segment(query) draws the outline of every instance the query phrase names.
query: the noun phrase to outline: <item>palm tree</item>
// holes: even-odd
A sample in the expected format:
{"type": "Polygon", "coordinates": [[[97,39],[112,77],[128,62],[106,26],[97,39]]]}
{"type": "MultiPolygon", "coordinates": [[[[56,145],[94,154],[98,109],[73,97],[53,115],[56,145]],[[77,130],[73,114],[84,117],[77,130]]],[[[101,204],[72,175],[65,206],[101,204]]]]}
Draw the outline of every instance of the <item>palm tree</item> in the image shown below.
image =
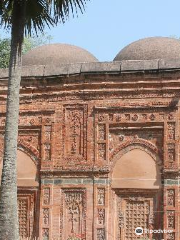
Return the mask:
{"type": "Polygon", "coordinates": [[[18,222],[17,199],[17,172],[16,168],[17,148],[18,128],[19,106],[19,94],[21,77],[22,55],[22,46],[25,35],[31,35],[34,31],[36,35],[40,30],[42,33],[46,25],[50,27],[56,25],[60,22],[64,23],[72,12],[73,17],[75,12],[76,15],[79,8],[81,12],[84,12],[85,5],[88,0],[0,0],[0,26],[11,29],[11,48],[9,68],[8,93],[7,96],[6,121],[5,129],[4,146],[3,166],[0,197],[0,240],[19,240],[18,222]]]}

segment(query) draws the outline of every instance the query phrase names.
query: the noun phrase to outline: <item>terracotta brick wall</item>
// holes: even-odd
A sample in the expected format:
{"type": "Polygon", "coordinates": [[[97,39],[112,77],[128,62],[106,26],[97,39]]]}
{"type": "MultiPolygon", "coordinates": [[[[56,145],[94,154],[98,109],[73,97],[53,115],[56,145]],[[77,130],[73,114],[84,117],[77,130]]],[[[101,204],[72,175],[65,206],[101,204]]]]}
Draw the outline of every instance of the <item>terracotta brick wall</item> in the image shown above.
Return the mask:
{"type": "MultiPolygon", "coordinates": [[[[161,227],[173,230],[172,234],[166,234],[162,237],[167,240],[180,239],[178,231],[179,227],[179,133],[179,107],[177,99],[179,99],[179,75],[175,73],[149,73],[130,73],[119,75],[94,74],[41,80],[29,80],[28,86],[22,81],[19,127],[19,149],[27,153],[36,162],[39,182],[39,196],[40,200],[36,205],[35,214],[37,215],[35,224],[39,226],[34,234],[41,239],[59,239],[66,240],[71,236],[78,237],[84,240],[91,240],[136,239],[135,235],[127,228],[126,217],[122,214],[128,214],[128,203],[135,207],[140,202],[149,209],[157,212],[159,207],[162,212],[161,217],[161,227]],[[162,186],[156,189],[122,189],[120,185],[118,189],[112,189],[111,185],[115,162],[119,161],[122,156],[133,149],[140,149],[148,153],[156,163],[161,176],[162,186]]],[[[0,127],[1,131],[0,143],[3,148],[3,134],[5,114],[5,94],[1,90],[2,96],[0,127]]],[[[154,227],[158,225],[156,220],[149,213],[147,217],[148,227],[154,227]]]]}

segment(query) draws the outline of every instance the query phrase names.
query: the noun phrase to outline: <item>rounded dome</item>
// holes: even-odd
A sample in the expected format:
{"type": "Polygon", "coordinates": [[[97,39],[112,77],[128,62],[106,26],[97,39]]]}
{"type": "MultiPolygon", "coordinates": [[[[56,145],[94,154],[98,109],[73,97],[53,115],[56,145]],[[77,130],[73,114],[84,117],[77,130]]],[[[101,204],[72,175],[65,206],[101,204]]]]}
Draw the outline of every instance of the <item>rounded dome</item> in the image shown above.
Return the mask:
{"type": "Polygon", "coordinates": [[[142,60],[163,59],[175,59],[180,58],[180,40],[172,38],[164,37],[153,37],[149,38],[145,38],[134,42],[130,44],[121,50],[117,55],[114,60],[115,61],[130,60],[142,60]]]}
{"type": "Polygon", "coordinates": [[[34,65],[45,65],[66,64],[76,63],[91,62],[97,62],[98,60],[90,53],[82,48],[71,45],[65,44],[48,44],[50,45],[45,45],[38,47],[35,48],[31,50],[23,56],[22,60],[22,64],[23,66],[34,65]]]}

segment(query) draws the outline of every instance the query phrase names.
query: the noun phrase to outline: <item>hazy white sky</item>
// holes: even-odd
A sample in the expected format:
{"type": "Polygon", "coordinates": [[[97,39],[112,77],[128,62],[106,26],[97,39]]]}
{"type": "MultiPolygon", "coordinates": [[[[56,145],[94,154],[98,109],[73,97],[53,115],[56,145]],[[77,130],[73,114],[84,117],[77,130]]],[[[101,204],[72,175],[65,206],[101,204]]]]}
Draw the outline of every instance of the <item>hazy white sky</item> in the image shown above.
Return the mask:
{"type": "MultiPolygon", "coordinates": [[[[100,61],[112,61],[115,56],[123,47],[132,42],[141,38],[152,36],[170,36],[175,35],[180,38],[180,0],[91,0],[87,5],[86,11],[83,15],[79,14],[79,17],[74,19],[71,17],[65,25],[59,25],[58,27],[45,31],[54,37],[52,42],[59,43],[68,43],[82,47],[94,54],[100,61]]],[[[0,34],[2,34],[1,30],[0,34]]]]}

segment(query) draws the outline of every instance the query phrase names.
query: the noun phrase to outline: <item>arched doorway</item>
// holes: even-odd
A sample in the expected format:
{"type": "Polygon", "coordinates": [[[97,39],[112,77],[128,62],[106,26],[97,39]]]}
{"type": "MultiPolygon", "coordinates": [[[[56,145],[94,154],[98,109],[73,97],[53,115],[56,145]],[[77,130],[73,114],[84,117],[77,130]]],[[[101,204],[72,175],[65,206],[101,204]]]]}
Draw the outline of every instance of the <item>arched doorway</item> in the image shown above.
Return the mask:
{"type": "MultiPolygon", "coordinates": [[[[36,211],[39,206],[38,205],[37,197],[38,199],[38,191],[39,185],[37,167],[35,163],[33,161],[30,156],[29,156],[25,153],[19,150],[17,152],[17,173],[18,195],[18,205],[19,223],[19,227],[20,237],[25,238],[30,238],[36,236],[36,233],[38,230],[35,224],[35,220],[36,221],[38,217],[36,213],[36,211]]],[[[0,179],[1,181],[2,167],[2,160],[0,163],[0,179]]]]}
{"type": "Polygon", "coordinates": [[[118,154],[120,157],[117,156],[116,159],[112,174],[112,182],[111,187],[114,192],[115,196],[114,212],[115,239],[120,240],[132,240],[146,238],[151,239],[155,237],[151,234],[144,231],[142,235],[138,236],[135,232],[135,229],[138,227],[149,230],[153,229],[158,229],[162,227],[161,224],[162,215],[161,207],[162,203],[161,186],[161,176],[159,167],[156,160],[157,160],[158,156],[154,156],[147,151],[135,148],[128,151],[123,155],[118,154]]]}

